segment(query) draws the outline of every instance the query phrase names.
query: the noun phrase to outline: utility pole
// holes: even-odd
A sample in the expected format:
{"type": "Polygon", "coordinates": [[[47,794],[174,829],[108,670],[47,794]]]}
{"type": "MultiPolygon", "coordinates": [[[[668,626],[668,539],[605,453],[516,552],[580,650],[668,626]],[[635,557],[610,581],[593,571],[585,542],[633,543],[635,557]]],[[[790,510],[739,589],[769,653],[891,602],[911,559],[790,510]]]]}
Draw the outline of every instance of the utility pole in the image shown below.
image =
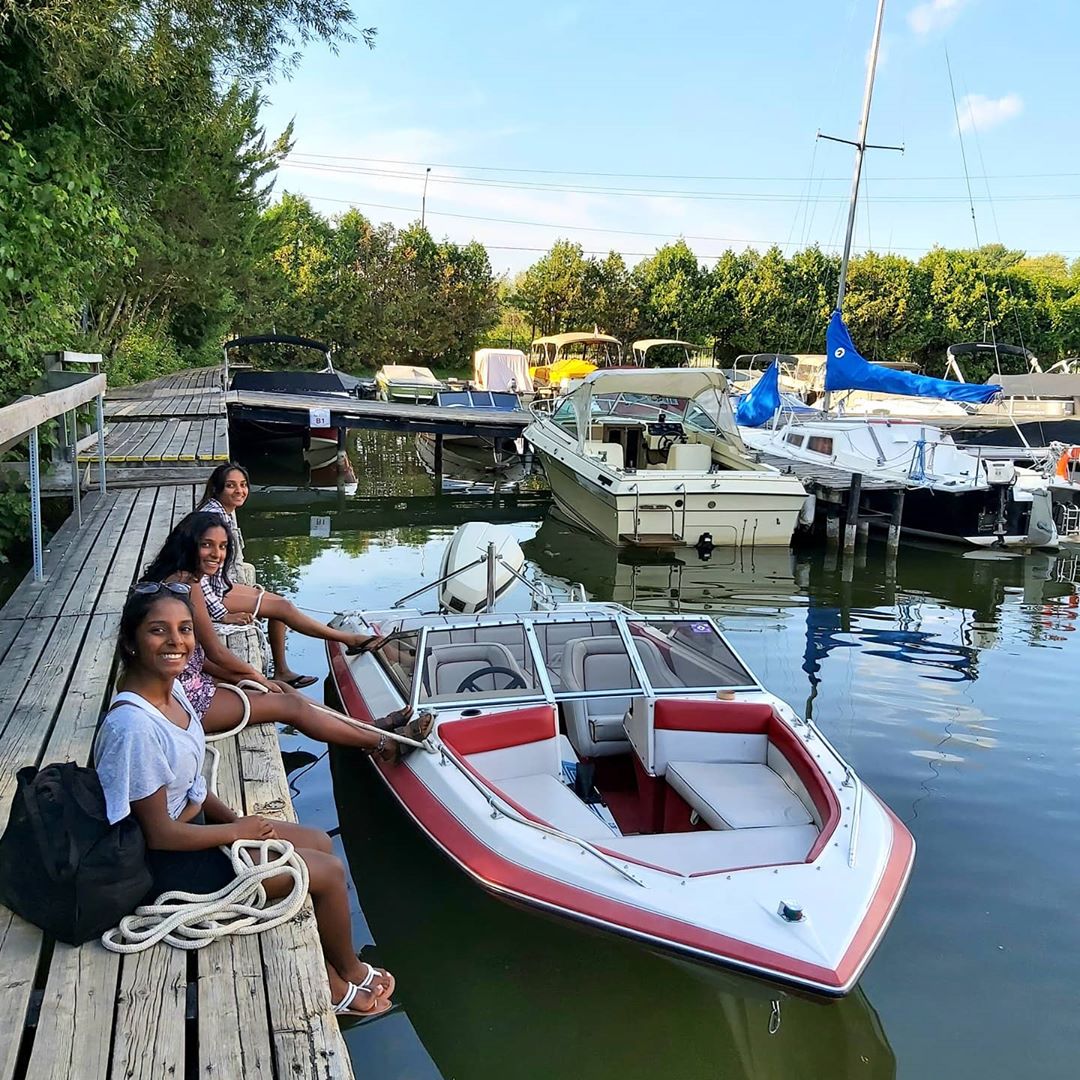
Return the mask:
{"type": "Polygon", "coordinates": [[[425,229],[426,209],[426,195],[429,176],[432,168],[427,166],[424,179],[422,198],[421,227],[425,229]]]}

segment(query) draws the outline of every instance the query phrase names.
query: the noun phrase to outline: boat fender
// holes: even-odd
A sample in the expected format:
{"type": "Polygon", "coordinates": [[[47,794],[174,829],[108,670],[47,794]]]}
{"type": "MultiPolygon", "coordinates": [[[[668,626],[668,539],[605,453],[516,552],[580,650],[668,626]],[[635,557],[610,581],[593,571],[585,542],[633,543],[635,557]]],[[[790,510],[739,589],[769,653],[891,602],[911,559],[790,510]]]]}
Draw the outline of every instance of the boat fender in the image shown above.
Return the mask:
{"type": "Polygon", "coordinates": [[[809,494],[804,501],[800,510],[798,520],[798,524],[803,527],[808,528],[812,527],[815,518],[816,510],[816,496],[813,494],[809,494]]]}

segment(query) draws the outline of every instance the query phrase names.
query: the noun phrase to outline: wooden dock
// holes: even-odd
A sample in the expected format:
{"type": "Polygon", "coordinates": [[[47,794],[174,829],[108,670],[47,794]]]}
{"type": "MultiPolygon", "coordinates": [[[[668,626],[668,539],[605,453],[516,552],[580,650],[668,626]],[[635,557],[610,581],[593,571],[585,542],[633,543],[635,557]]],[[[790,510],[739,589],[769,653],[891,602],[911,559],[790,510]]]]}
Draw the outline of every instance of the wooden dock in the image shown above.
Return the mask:
{"type": "MultiPolygon", "coordinates": [[[[311,903],[292,922],[257,936],[224,938],[195,953],[161,946],[123,958],[92,942],[76,948],[52,942],[34,927],[0,906],[0,1080],[119,1080],[199,1077],[245,1080],[353,1077],[350,1060],[332,1008],[311,903]]],[[[177,519],[191,511],[201,486],[172,483],[90,493],[82,502],[82,527],[73,515],[52,538],[45,551],[43,581],[29,574],[0,612],[0,824],[6,823],[20,767],[65,760],[89,762],[93,738],[116,679],[114,650],[120,614],[129,589],[177,519]]],[[[264,725],[221,743],[220,795],[241,812],[295,821],[275,728],[264,725]]],[[[128,400],[146,402],[162,391],[206,390],[176,375],[148,394],[128,393],[128,400]]]]}
{"type": "Polygon", "coordinates": [[[327,409],[329,417],[328,429],[342,431],[352,428],[424,432],[449,435],[479,435],[491,438],[517,438],[533,419],[526,410],[491,410],[364,400],[331,394],[290,394],[230,390],[225,395],[225,402],[230,420],[283,425],[307,429],[310,425],[311,410],[327,409]]]}
{"type": "MultiPolygon", "coordinates": [[[[184,478],[184,472],[176,473],[176,467],[187,470],[192,480],[199,476],[204,477],[208,469],[229,459],[228,427],[219,368],[200,368],[109,392],[105,406],[106,423],[105,454],[107,480],[118,484],[139,483],[141,478],[134,470],[166,464],[173,466],[169,474],[174,479],[184,478]]],[[[97,446],[92,446],[79,453],[79,464],[87,467],[86,474],[92,479],[99,459],[97,446]]]]}

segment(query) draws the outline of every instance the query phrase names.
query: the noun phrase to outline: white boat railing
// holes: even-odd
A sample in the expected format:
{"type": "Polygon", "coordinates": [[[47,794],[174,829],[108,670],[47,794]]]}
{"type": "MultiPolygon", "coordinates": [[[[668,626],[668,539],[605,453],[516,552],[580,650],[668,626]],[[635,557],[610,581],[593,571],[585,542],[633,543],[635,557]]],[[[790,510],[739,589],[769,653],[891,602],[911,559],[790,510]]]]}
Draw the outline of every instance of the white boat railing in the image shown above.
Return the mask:
{"type": "Polygon", "coordinates": [[[647,884],[627,867],[581,838],[526,817],[484,784],[444,745],[440,745],[440,765],[453,764],[461,776],[465,777],[484,798],[492,809],[492,816],[495,820],[501,815],[544,834],[552,836],[570,843],[598,859],[626,879],[643,888],[648,888],[647,884]]]}

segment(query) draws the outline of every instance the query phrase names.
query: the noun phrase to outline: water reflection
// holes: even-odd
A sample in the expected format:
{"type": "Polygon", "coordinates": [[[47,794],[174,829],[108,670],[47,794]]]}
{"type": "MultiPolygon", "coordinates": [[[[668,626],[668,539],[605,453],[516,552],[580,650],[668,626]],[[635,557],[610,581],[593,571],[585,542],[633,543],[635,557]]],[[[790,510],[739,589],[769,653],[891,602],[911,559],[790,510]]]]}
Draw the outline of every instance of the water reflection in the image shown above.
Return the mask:
{"type": "MultiPolygon", "coordinates": [[[[443,1076],[526,1080],[556,1077],[635,1078],[673,1077],[679,1080],[852,1077],[884,1080],[895,1076],[895,1058],[877,1014],[861,990],[841,1001],[824,1003],[792,996],[767,985],[661,955],[635,944],[521,911],[486,895],[421,836],[357,754],[335,750],[330,757],[342,836],[364,910],[383,956],[392,958],[408,1017],[443,1076]]],[[[364,1029],[348,1037],[356,1053],[378,1040],[378,1031],[364,1029]]]]}
{"type": "MultiPolygon", "coordinates": [[[[863,550],[850,576],[838,551],[716,553],[708,563],[689,550],[666,556],[615,549],[545,516],[545,504],[529,492],[436,497],[411,448],[372,436],[389,454],[352,455],[358,490],[255,492],[242,521],[259,573],[314,610],[387,604],[436,574],[442,547],[455,525],[472,518],[512,522],[538,575],[583,582],[592,594],[653,610],[709,610],[770,691],[811,713],[869,786],[894,808],[915,834],[920,849],[908,894],[857,995],[832,1007],[791,997],[781,1001],[779,1032],[771,1037],[772,989],[651,954],[640,947],[519,912],[490,899],[433,851],[352,755],[333,755],[337,782],[331,792],[327,763],[298,758],[293,780],[306,815],[326,826],[338,819],[362,903],[384,959],[400,976],[406,1013],[348,1033],[358,1075],[423,1078],[436,1075],[424,1045],[446,1077],[659,1076],[856,1078],[862,1076],[1073,1077],[1080,1034],[1072,1007],[1080,931],[1072,909],[1080,888],[1080,860],[1069,858],[1080,832],[1080,742],[1074,708],[1080,688],[1077,557],[960,552],[904,543],[894,564],[877,544],[863,550]]],[[[313,671],[324,657],[319,644],[291,637],[290,647],[313,671]]],[[[287,736],[288,749],[320,755],[325,747],[287,736]]]]}

